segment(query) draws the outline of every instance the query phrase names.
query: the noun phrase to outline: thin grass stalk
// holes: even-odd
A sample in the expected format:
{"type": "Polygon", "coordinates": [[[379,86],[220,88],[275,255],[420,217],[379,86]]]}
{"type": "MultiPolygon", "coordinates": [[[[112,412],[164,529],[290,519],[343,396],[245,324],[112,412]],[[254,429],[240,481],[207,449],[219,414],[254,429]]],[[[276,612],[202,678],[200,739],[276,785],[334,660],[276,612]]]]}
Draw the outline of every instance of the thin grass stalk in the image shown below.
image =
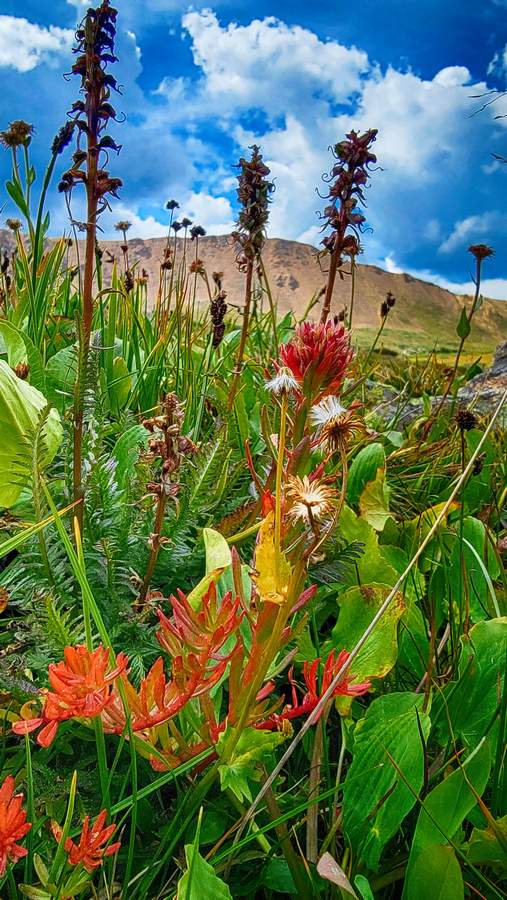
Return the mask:
{"type": "Polygon", "coordinates": [[[235,367],[233,373],[233,378],[228,398],[227,411],[230,413],[234,405],[234,401],[238,390],[239,379],[242,371],[245,349],[247,341],[250,318],[250,311],[252,291],[254,260],[249,258],[247,264],[245,283],[245,297],[243,311],[242,327],[235,367]]]}

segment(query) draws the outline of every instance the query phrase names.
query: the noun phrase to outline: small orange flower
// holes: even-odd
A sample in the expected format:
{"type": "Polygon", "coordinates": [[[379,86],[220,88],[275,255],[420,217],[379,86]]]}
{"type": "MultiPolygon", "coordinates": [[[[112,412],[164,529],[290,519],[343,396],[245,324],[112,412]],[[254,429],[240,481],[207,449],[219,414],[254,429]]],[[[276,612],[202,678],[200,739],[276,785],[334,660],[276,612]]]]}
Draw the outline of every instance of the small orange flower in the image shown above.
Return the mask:
{"type": "MultiPolygon", "coordinates": [[[[114,855],[119,849],[121,845],[119,841],[106,846],[116,829],[116,825],[112,824],[104,828],[107,815],[107,811],[103,809],[90,829],[90,819],[87,815],[84,820],[80,837],[77,845],[70,837],[65,840],[64,848],[68,856],[68,863],[75,866],[81,864],[90,873],[101,865],[104,857],[114,855]]],[[[52,828],[54,836],[57,841],[61,840],[62,831],[61,827],[53,821],[52,828]]]]}
{"type": "Polygon", "coordinates": [[[72,718],[92,718],[98,716],[112,702],[112,692],[114,681],[127,668],[128,660],[124,654],[120,653],[117,658],[115,668],[110,670],[108,649],[100,646],[94,651],[90,651],[84,646],[79,645],[75,647],[66,647],[64,651],[64,661],[49,666],[48,673],[52,690],[42,692],[45,697],[41,717],[17,721],[13,726],[13,731],[17,734],[29,733],[43,726],[37,738],[38,744],[47,748],[54,740],[60,723],[72,718]]]}
{"type": "Polygon", "coordinates": [[[16,842],[24,837],[32,827],[30,823],[26,823],[26,813],[22,808],[23,794],[14,794],[15,779],[11,776],[7,776],[0,788],[0,877],[4,875],[8,861],[14,862],[27,855],[27,849],[19,846],[16,842]]]}

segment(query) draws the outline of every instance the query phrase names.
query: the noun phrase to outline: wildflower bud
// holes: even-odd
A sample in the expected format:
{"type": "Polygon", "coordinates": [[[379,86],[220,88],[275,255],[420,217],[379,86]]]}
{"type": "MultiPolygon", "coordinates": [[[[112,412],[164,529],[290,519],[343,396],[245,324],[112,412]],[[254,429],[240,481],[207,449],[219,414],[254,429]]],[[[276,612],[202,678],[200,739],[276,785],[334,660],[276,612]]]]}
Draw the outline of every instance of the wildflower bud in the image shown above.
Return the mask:
{"type": "Polygon", "coordinates": [[[274,184],[266,178],[270,173],[269,169],[264,163],[258,146],[253,144],[250,161],[241,157],[237,167],[241,170],[238,176],[238,183],[237,196],[241,209],[238,219],[238,229],[232,234],[238,246],[237,262],[240,268],[244,268],[245,262],[258,257],[264,244],[266,227],[268,219],[268,207],[270,196],[274,189],[274,184]]]}
{"type": "Polygon", "coordinates": [[[22,380],[26,380],[29,375],[30,369],[29,365],[25,362],[19,362],[13,369],[16,376],[22,380]]]}
{"type": "Polygon", "coordinates": [[[186,229],[188,229],[188,227],[192,225],[192,221],[189,218],[185,217],[184,217],[181,222],[182,227],[186,229]]]}
{"type": "Polygon", "coordinates": [[[127,293],[131,292],[134,288],[135,284],[133,275],[130,269],[126,269],[123,281],[125,290],[127,293]]]}
{"type": "Polygon", "coordinates": [[[6,224],[7,228],[16,233],[23,227],[21,221],[15,218],[6,218],[6,224]]]}
{"type": "Polygon", "coordinates": [[[169,200],[166,204],[166,209],[170,211],[174,211],[175,209],[179,208],[179,204],[176,200],[172,199],[174,200],[169,200]]]}
{"type": "Polygon", "coordinates": [[[71,142],[75,125],[74,121],[68,121],[58,132],[53,141],[51,151],[53,156],[60,155],[63,151],[71,142]]]}
{"type": "Polygon", "coordinates": [[[206,232],[204,228],[200,225],[196,225],[191,228],[190,233],[192,240],[196,240],[200,237],[206,236],[206,232]]]}

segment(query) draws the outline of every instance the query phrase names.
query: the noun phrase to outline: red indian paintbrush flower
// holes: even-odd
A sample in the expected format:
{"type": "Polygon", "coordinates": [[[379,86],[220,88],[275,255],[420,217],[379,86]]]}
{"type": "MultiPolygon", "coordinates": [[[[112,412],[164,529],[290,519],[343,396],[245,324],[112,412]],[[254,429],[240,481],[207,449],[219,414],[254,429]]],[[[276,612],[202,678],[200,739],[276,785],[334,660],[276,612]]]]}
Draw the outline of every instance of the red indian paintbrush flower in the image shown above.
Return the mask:
{"type": "Polygon", "coordinates": [[[17,841],[23,838],[31,828],[31,823],[26,823],[26,813],[22,808],[23,794],[14,794],[15,779],[11,776],[7,776],[0,788],[0,877],[4,875],[8,861],[14,862],[27,855],[28,850],[18,845],[17,841]]]}
{"type": "Polygon", "coordinates": [[[296,329],[294,337],[280,348],[280,357],[284,366],[289,369],[296,380],[304,397],[310,399],[312,403],[316,403],[328,394],[337,394],[343,382],[347,368],[353,357],[353,351],[350,346],[351,335],[342,323],[335,324],[331,322],[323,323],[303,322],[296,329]]]}
{"type": "MultiPolygon", "coordinates": [[[[292,695],[293,703],[285,708],[280,714],[275,714],[269,720],[256,727],[267,728],[273,727],[284,721],[310,714],[315,708],[350,655],[346,650],[342,650],[335,658],[335,652],[331,651],[324,665],[320,687],[318,685],[318,671],[321,660],[318,658],[311,662],[305,662],[303,668],[303,677],[308,691],[300,702],[298,698],[295,685],[291,674],[292,695]]],[[[347,673],[337,684],[332,693],[332,697],[341,695],[355,697],[363,695],[370,689],[371,685],[369,681],[353,684],[354,676],[347,673]]]]}
{"type": "Polygon", "coordinates": [[[111,701],[114,681],[127,668],[128,658],[120,652],[116,660],[116,668],[110,669],[109,650],[100,646],[94,651],[90,651],[84,646],[79,645],[75,647],[66,647],[64,651],[64,661],[49,666],[48,672],[51,689],[43,692],[45,698],[41,716],[26,720],[21,720],[13,724],[13,731],[18,734],[29,733],[41,727],[37,740],[41,746],[48,747],[54,740],[60,723],[72,718],[92,718],[101,714],[111,701]]]}
{"type": "MultiPolygon", "coordinates": [[[[72,865],[82,865],[90,873],[101,865],[104,858],[115,854],[122,844],[118,841],[105,847],[117,828],[115,824],[104,827],[108,811],[103,810],[96,819],[90,829],[90,819],[87,815],[83,822],[82,830],[77,845],[70,837],[65,840],[64,848],[68,856],[68,862],[72,865]]],[[[55,839],[59,841],[62,835],[62,829],[57,823],[53,822],[52,829],[55,839]]]]}

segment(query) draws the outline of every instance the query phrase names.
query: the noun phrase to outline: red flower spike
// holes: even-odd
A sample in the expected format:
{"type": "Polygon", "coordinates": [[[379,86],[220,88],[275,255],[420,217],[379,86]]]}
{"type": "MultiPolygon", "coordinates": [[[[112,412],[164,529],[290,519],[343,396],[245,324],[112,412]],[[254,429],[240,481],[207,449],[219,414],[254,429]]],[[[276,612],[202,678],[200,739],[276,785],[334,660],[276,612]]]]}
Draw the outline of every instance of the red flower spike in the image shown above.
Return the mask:
{"type": "Polygon", "coordinates": [[[50,664],[48,672],[51,689],[43,692],[44,702],[41,716],[33,719],[21,720],[13,724],[13,731],[17,734],[27,734],[43,726],[37,738],[38,744],[47,748],[54,740],[60,723],[72,718],[93,718],[101,714],[112,700],[114,682],[127,667],[128,659],[122,652],[117,656],[115,668],[110,669],[109,650],[101,646],[94,651],[90,651],[84,646],[79,645],[75,647],[66,647],[64,651],[64,661],[57,664],[50,664]]]}
{"type": "Polygon", "coordinates": [[[14,862],[27,855],[27,849],[18,845],[17,841],[23,838],[31,828],[31,823],[26,823],[26,813],[22,808],[23,794],[14,794],[15,779],[11,776],[7,776],[0,788],[0,878],[4,875],[8,861],[14,862]]]}
{"type": "MultiPolygon", "coordinates": [[[[124,673],[122,679],[127,706],[131,714],[131,724],[134,732],[146,731],[168,720],[178,713],[193,695],[199,684],[200,668],[190,677],[182,674],[182,659],[173,660],[172,680],[167,681],[162,657],[158,657],[146,677],[142,679],[138,692],[124,673]]],[[[102,720],[106,733],[123,733],[126,723],[124,705],[120,695],[116,690],[112,702],[102,713],[102,720]]]]}
{"type": "Polygon", "coordinates": [[[348,367],[354,355],[350,345],[351,335],[342,323],[334,324],[330,322],[324,324],[305,321],[296,328],[294,338],[280,347],[280,357],[283,363],[292,373],[305,397],[315,404],[328,394],[337,394],[342,384],[348,367]]]}
{"type": "MultiPolygon", "coordinates": [[[[102,864],[104,858],[116,854],[122,843],[118,841],[105,847],[117,828],[115,824],[104,827],[108,811],[103,810],[96,819],[90,829],[90,819],[87,815],[83,822],[81,834],[77,845],[70,837],[65,840],[64,848],[68,856],[69,865],[82,865],[90,874],[102,864]]],[[[52,829],[55,839],[59,841],[63,830],[56,823],[52,823],[52,829]]]]}
{"type": "Polygon", "coordinates": [[[222,662],[230,658],[230,653],[223,657],[219,652],[230,636],[237,632],[244,615],[239,597],[233,598],[230,591],[218,602],[216,587],[213,582],[200,602],[198,610],[194,610],[183,593],[178,590],[178,598],[173,596],[169,597],[173,610],[173,616],[170,620],[161,610],[157,610],[161,627],[157,634],[157,638],[162,647],[173,657],[182,657],[186,659],[189,653],[195,654],[200,665],[207,666],[213,659],[222,662]]]}

